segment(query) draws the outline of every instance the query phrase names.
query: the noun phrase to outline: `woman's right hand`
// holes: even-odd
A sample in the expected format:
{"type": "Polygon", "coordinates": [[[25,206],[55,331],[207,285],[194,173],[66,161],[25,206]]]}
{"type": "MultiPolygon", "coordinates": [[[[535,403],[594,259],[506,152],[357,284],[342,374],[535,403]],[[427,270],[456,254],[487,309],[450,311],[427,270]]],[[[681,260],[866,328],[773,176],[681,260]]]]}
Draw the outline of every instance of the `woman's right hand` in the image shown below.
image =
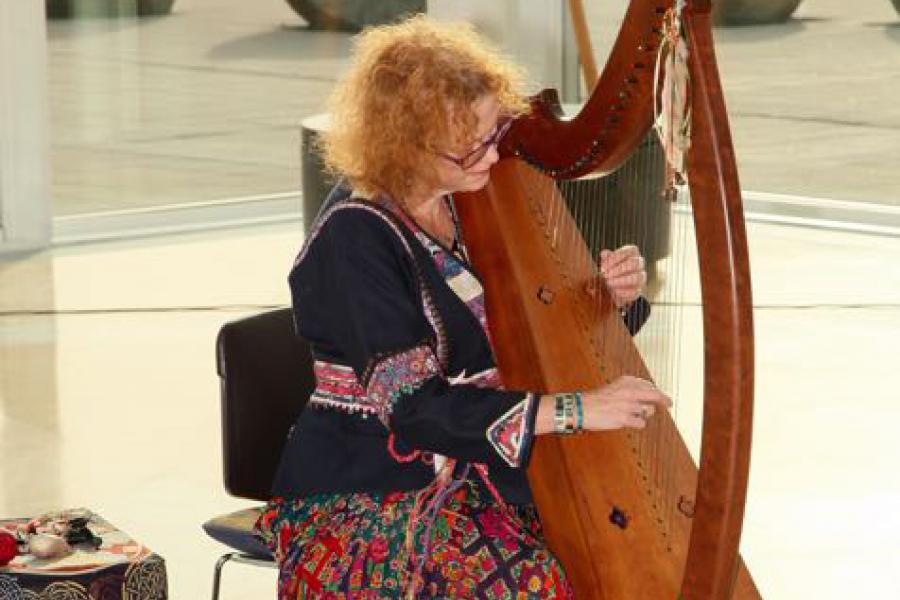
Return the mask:
{"type": "MultiPolygon", "coordinates": [[[[672,406],[672,400],[651,382],[641,378],[628,375],[623,375],[609,383],[598,388],[582,392],[584,417],[584,430],[589,431],[615,430],[626,427],[638,429],[643,429],[648,419],[660,408],[668,408],[672,406]]],[[[554,417],[556,400],[554,394],[542,395],[537,417],[536,434],[553,433],[555,429],[554,417]]]]}
{"type": "Polygon", "coordinates": [[[626,427],[641,429],[645,427],[647,419],[654,415],[658,408],[670,408],[673,401],[650,381],[629,375],[623,375],[602,387],[582,393],[584,413],[584,429],[594,431],[611,430],[626,427]]]}

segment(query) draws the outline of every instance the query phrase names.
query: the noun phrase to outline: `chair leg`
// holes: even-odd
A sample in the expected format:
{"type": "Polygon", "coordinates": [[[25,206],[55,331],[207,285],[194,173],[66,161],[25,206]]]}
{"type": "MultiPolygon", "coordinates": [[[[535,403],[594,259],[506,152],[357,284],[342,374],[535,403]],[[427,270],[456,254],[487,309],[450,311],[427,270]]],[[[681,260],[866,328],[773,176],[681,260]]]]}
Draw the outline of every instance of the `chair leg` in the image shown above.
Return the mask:
{"type": "Polygon", "coordinates": [[[215,566],[214,573],[212,600],[218,600],[220,587],[221,573],[224,565],[239,553],[227,553],[220,557],[215,566]]]}

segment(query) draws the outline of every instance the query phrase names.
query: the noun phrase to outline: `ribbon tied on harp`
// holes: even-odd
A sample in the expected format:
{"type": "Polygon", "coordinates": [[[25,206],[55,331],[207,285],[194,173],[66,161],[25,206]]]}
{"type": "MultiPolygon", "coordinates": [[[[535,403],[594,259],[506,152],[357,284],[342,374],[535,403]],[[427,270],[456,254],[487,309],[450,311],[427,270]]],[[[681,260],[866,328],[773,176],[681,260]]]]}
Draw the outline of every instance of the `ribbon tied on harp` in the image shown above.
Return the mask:
{"type": "Polygon", "coordinates": [[[658,53],[654,83],[654,109],[655,113],[654,126],[664,148],[666,159],[666,192],[673,192],[677,186],[687,183],[687,154],[691,141],[691,116],[690,95],[689,52],[683,28],[682,16],[686,0],[677,0],[676,5],[667,11],[663,19],[663,33],[658,53]]]}

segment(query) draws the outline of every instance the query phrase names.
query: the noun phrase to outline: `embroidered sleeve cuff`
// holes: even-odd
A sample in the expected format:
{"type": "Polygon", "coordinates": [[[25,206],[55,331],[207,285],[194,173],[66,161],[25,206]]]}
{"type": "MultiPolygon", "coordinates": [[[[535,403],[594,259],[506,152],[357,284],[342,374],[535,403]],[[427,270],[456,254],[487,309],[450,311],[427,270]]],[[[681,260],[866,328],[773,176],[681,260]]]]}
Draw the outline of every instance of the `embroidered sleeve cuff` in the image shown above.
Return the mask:
{"type": "Polygon", "coordinates": [[[536,395],[528,393],[522,401],[516,404],[491,424],[486,431],[487,439],[503,460],[512,467],[519,467],[523,465],[530,449],[533,434],[536,411],[537,399],[536,395]]]}

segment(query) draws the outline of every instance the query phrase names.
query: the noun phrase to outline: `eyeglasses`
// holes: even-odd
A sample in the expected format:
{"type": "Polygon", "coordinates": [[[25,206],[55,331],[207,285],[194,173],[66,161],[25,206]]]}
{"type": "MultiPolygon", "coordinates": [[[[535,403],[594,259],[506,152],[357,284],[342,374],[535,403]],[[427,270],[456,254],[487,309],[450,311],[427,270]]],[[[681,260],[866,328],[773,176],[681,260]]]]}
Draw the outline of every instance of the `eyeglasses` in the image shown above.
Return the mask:
{"type": "Polygon", "coordinates": [[[482,160],[492,146],[498,145],[500,141],[513,124],[513,119],[507,118],[498,123],[492,134],[477,147],[462,157],[456,157],[443,153],[439,155],[451,161],[464,170],[468,170],[482,160]]]}

